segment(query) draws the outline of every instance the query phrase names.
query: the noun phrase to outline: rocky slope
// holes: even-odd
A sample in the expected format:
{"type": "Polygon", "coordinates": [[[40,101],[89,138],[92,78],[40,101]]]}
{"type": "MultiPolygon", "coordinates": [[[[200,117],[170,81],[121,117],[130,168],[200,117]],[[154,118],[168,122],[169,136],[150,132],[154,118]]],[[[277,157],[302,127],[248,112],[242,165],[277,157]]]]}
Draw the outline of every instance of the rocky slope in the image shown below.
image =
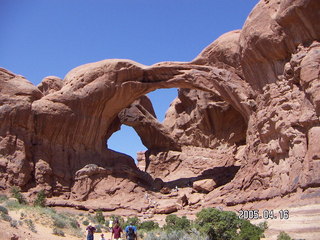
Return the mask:
{"type": "Polygon", "coordinates": [[[49,204],[82,208],[100,208],[110,211],[120,209],[148,214],[167,213],[190,208],[197,209],[205,206],[234,205],[276,198],[304,191],[303,196],[319,200],[320,173],[320,81],[319,77],[320,65],[320,2],[316,0],[261,0],[246,20],[243,29],[224,34],[210,45],[195,59],[189,63],[166,62],[145,66],[129,60],[106,60],[77,67],[69,72],[64,80],[54,77],[48,77],[37,87],[22,77],[4,69],[0,70],[0,187],[5,192],[13,185],[18,185],[29,196],[44,188],[50,198],[49,204]],[[139,154],[139,161],[143,166],[138,168],[130,156],[107,149],[107,140],[123,124],[129,125],[137,131],[148,151],[139,154]],[[156,89],[179,87],[179,95],[170,106],[163,124],[157,121],[150,101],[143,95],[156,89]]]}

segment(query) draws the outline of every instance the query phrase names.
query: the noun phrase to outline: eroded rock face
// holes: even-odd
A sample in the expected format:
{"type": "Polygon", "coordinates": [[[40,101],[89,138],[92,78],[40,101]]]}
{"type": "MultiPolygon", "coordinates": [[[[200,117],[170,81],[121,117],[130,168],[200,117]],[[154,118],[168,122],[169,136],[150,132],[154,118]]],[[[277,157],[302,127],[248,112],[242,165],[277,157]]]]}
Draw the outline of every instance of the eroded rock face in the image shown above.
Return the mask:
{"type": "Polygon", "coordinates": [[[195,146],[214,149],[215,147],[219,146],[221,141],[227,142],[231,145],[245,143],[246,131],[247,125],[241,114],[219,96],[214,94],[198,90],[190,89],[179,89],[178,98],[174,100],[167,112],[164,122],[164,126],[169,129],[175,140],[185,146],[195,146]]]}
{"type": "Polygon", "coordinates": [[[134,128],[140,137],[143,144],[150,150],[164,151],[173,150],[180,150],[181,148],[179,143],[173,139],[169,129],[163,126],[157,119],[153,109],[152,104],[147,96],[142,96],[127,108],[121,111],[118,115],[119,121],[121,124],[125,124],[134,128]]]}
{"type": "Polygon", "coordinates": [[[0,188],[5,189],[9,186],[16,185],[25,189],[32,185],[33,179],[32,173],[34,168],[32,152],[30,149],[34,140],[34,120],[31,109],[32,102],[39,99],[44,95],[31,83],[21,76],[12,73],[4,69],[0,69],[0,152],[1,166],[0,171],[0,188]]]}
{"type": "Polygon", "coordinates": [[[62,88],[63,84],[63,80],[58,77],[54,76],[49,76],[45,78],[44,78],[41,83],[37,86],[40,91],[45,95],[47,95],[56,91],[58,91],[62,88]]]}
{"type": "MultiPolygon", "coordinates": [[[[284,196],[301,189],[316,188],[320,186],[319,142],[320,110],[319,80],[320,58],[320,31],[318,21],[320,17],[320,2],[316,0],[291,0],[281,1],[260,1],[248,18],[243,29],[225,34],[210,45],[191,63],[166,62],[145,66],[129,60],[106,60],[81,66],[71,70],[63,80],[53,77],[46,78],[37,88],[22,77],[2,69],[0,73],[0,187],[4,190],[15,184],[32,193],[43,187],[49,195],[58,196],[57,204],[66,204],[61,198],[74,201],[71,205],[78,206],[75,202],[98,200],[92,204],[103,208],[99,199],[116,202],[112,209],[121,208],[149,214],[173,212],[185,207],[196,208],[203,206],[219,204],[232,205],[284,196]],[[120,128],[122,123],[134,127],[149,151],[139,155],[140,162],[145,160],[145,167],[138,169],[132,158],[107,148],[106,143],[109,137],[120,128]],[[157,122],[151,102],[143,95],[158,88],[180,87],[178,98],[171,104],[163,124],[157,122]],[[183,198],[185,204],[176,204],[183,198]]],[[[54,199],[49,203],[54,206],[54,199]]]]}

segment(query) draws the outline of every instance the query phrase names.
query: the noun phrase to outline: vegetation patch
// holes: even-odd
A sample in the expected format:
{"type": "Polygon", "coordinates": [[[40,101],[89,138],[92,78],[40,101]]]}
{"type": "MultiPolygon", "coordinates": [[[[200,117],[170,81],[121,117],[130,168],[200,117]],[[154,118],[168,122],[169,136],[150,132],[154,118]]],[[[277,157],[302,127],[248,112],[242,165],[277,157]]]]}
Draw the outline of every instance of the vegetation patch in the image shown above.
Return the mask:
{"type": "Polygon", "coordinates": [[[15,186],[13,186],[10,191],[13,198],[16,198],[20,204],[25,204],[27,203],[25,198],[24,197],[21,193],[21,189],[19,187],[15,186]]]}
{"type": "Polygon", "coordinates": [[[281,231],[277,237],[277,240],[292,240],[292,239],[286,232],[282,231],[281,231]]]}
{"type": "Polygon", "coordinates": [[[37,231],[33,222],[31,219],[27,219],[26,221],[25,219],[25,222],[30,230],[35,233],[37,233],[37,231]]]}
{"type": "Polygon", "coordinates": [[[8,197],[6,195],[0,194],[0,203],[2,203],[8,200],[8,197]]]}
{"type": "Polygon", "coordinates": [[[0,206],[0,213],[8,214],[8,209],[2,206],[0,206]]]}
{"type": "Polygon", "coordinates": [[[34,206],[43,207],[45,207],[46,201],[46,196],[44,190],[42,190],[38,192],[36,198],[34,202],[34,206]]]}
{"type": "Polygon", "coordinates": [[[59,236],[63,236],[64,238],[65,234],[63,231],[63,230],[57,228],[53,228],[53,232],[51,232],[55,235],[59,236]]]}

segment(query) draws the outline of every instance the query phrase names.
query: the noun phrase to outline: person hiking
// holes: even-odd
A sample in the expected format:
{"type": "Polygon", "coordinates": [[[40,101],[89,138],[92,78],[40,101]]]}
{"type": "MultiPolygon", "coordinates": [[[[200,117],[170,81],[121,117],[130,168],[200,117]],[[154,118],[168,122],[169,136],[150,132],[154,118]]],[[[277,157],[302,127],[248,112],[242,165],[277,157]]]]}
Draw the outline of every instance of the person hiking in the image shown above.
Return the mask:
{"type": "Polygon", "coordinates": [[[107,240],[104,238],[104,234],[99,235],[101,236],[100,240],[107,240]]]}
{"type": "Polygon", "coordinates": [[[109,223],[109,231],[112,232],[113,224],[113,220],[110,220],[109,223]]]}
{"type": "Polygon", "coordinates": [[[113,236],[115,240],[120,240],[121,238],[121,234],[123,231],[121,227],[120,226],[118,221],[115,221],[115,223],[112,229],[111,236],[111,240],[113,239],[113,236]]]}
{"type": "Polygon", "coordinates": [[[137,240],[137,230],[136,225],[135,227],[132,223],[128,223],[130,224],[125,228],[126,236],[127,240],[137,240]]]}
{"type": "Polygon", "coordinates": [[[96,230],[96,228],[92,226],[92,225],[90,222],[86,229],[87,233],[87,240],[94,240],[94,234],[96,230]]]}

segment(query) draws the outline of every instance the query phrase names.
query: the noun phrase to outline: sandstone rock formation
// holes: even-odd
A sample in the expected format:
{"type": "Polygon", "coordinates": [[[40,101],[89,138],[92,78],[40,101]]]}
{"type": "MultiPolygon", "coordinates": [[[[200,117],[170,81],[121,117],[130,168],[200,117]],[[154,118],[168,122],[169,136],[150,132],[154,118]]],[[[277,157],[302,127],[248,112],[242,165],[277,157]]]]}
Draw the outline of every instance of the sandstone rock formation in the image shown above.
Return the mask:
{"type": "Polygon", "coordinates": [[[120,208],[149,214],[174,212],[186,207],[192,209],[210,205],[233,205],[284,196],[300,191],[317,190],[320,185],[320,146],[319,142],[320,86],[319,72],[320,66],[320,2],[316,0],[261,0],[253,10],[242,29],[224,34],[189,63],[166,62],[145,66],[129,60],[106,60],[81,66],[70,71],[63,81],[55,77],[45,78],[38,88],[22,77],[3,69],[0,74],[0,188],[6,190],[14,184],[31,194],[45,188],[48,196],[56,196],[48,202],[52,205],[98,208],[109,210],[120,208]],[[148,149],[144,154],[139,153],[139,162],[145,161],[145,167],[139,169],[132,158],[107,148],[107,140],[123,123],[135,129],[148,149]],[[157,122],[151,102],[143,95],[156,89],[178,87],[180,92],[169,108],[164,123],[157,122]],[[103,206],[103,202],[118,203],[114,206],[103,206]],[[177,204],[184,196],[184,204],[177,204]],[[105,201],[91,202],[97,198],[105,201]]]}

